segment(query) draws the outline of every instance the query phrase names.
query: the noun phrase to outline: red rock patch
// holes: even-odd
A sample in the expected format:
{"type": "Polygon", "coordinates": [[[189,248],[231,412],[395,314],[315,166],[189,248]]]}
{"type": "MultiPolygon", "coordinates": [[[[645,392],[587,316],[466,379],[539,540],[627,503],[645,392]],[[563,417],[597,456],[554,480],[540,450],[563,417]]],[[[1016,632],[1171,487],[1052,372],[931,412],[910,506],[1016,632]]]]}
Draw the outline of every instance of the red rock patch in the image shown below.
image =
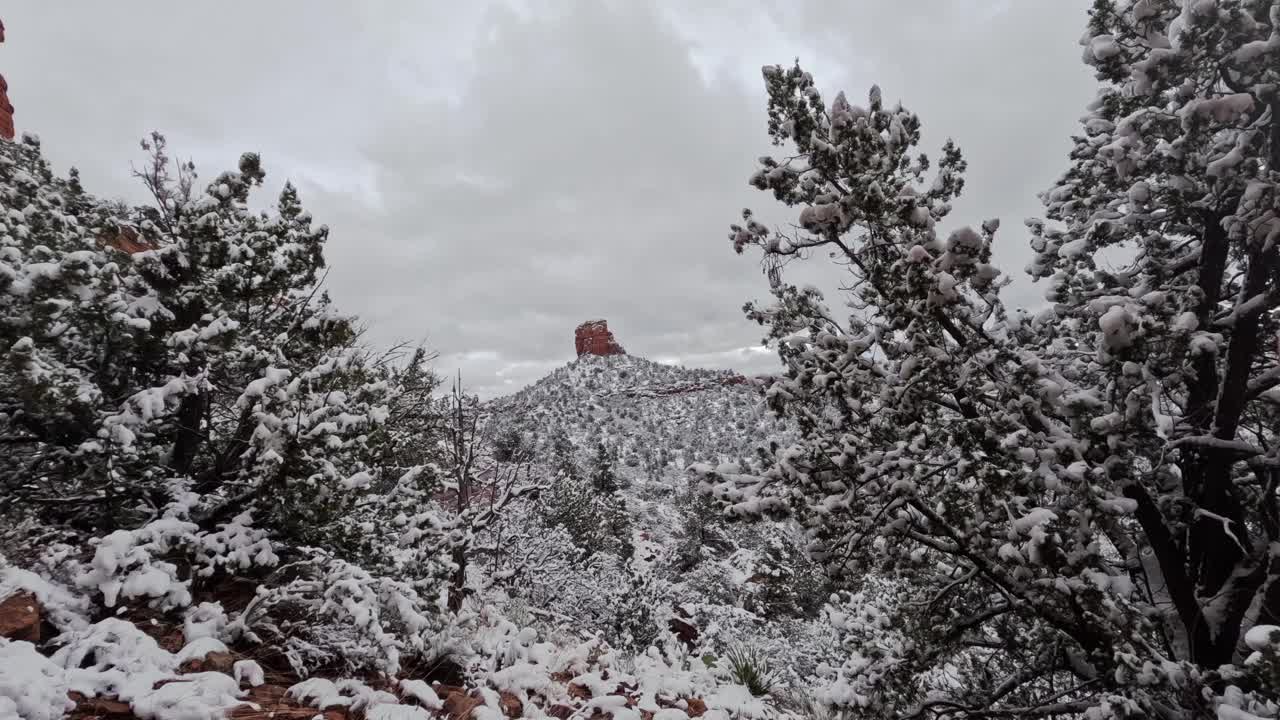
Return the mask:
{"type": "Polygon", "coordinates": [[[42,608],[34,595],[27,592],[21,592],[0,601],[0,636],[12,640],[39,643],[41,639],[41,624],[42,608]]]}

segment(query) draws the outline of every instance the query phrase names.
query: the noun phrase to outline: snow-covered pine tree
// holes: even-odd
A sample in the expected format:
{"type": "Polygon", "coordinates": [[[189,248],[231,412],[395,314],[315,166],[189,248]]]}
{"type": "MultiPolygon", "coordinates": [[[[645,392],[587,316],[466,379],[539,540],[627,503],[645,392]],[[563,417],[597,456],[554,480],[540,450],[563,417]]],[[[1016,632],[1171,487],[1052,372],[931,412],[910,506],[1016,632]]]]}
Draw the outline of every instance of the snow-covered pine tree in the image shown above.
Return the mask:
{"type": "MultiPolygon", "coordinates": [[[[799,68],[764,67],[769,103],[769,133],[776,145],[795,145],[785,158],[764,157],[751,183],[788,205],[802,207],[795,234],[774,233],[744,210],[745,225],[733,225],[730,237],[736,250],[759,246],[776,302],[772,307],[747,306],[748,315],[767,326],[787,372],[766,391],[772,406],[795,419],[802,439],[794,445],[775,446],[761,475],[732,466],[696,468],[735,516],[794,512],[810,532],[813,554],[848,582],[869,571],[913,576],[889,605],[898,614],[883,626],[895,635],[849,633],[858,651],[833,682],[843,702],[875,715],[910,707],[930,696],[934,663],[972,667],[968,622],[982,628],[984,611],[1012,609],[990,602],[1014,578],[983,576],[972,568],[967,544],[1007,544],[1009,487],[1017,484],[1018,457],[999,450],[997,433],[1023,427],[1022,417],[994,417],[989,408],[1008,404],[1016,409],[1023,392],[1016,382],[991,384],[992,366],[1015,369],[1019,358],[986,328],[989,320],[1003,320],[989,247],[998,224],[987,222],[980,231],[962,227],[943,240],[934,230],[961,188],[965,162],[949,141],[931,179],[931,160],[915,152],[921,121],[905,108],[884,106],[879,88],[872,88],[866,108],[852,104],[842,92],[828,106],[810,75],[799,68]],[[847,320],[830,312],[817,288],[786,284],[781,266],[820,252],[848,268],[847,320]],[[964,523],[972,539],[950,537],[952,523],[964,523]],[[995,523],[973,523],[972,517],[994,517],[995,523]]],[[[1026,653],[998,657],[993,671],[1034,665],[1033,643],[1026,653]]],[[[973,681],[975,697],[986,689],[973,681]]]]}
{"type": "Polygon", "coordinates": [[[174,175],[161,136],[148,141],[152,160],[141,174],[157,204],[122,216],[119,208],[90,200],[75,186],[52,178],[34,146],[7,146],[8,206],[30,219],[9,233],[9,288],[3,341],[16,371],[6,392],[7,419],[14,429],[7,446],[40,470],[10,484],[23,500],[86,528],[128,527],[183,497],[183,514],[207,530],[249,511],[265,522],[292,523],[298,532],[324,532],[323,514],[332,510],[346,484],[359,485],[369,470],[363,457],[365,437],[380,422],[382,391],[364,371],[351,320],[336,313],[314,286],[327,229],[314,227],[287,185],[274,215],[249,211],[248,192],[263,176],[256,155],[243,156],[240,171],[221,174],[203,194],[194,192],[191,166],[181,164],[174,175]],[[122,233],[152,249],[130,255],[115,246],[122,233]]]}
{"type": "Polygon", "coordinates": [[[1061,333],[1045,333],[1043,353],[1070,382],[1068,394],[1079,398],[1069,418],[1073,457],[1048,458],[1045,475],[1061,474],[1051,462],[1074,467],[1071,481],[1117,491],[1137,505],[1133,517],[1108,528],[1107,536],[1137,578],[1142,601],[1160,609],[1172,656],[1210,669],[1239,659],[1241,637],[1255,623],[1280,624],[1279,457],[1275,450],[1280,413],[1280,167],[1280,2],[1245,0],[1188,3],[1142,1],[1127,6],[1104,0],[1095,3],[1082,45],[1101,85],[1072,151],[1070,169],[1043,198],[1056,228],[1035,220],[1033,275],[1046,278],[1061,333]]]}
{"type": "Polygon", "coordinates": [[[1139,2],[1120,8],[1098,2],[1085,44],[1106,85],[1076,147],[1073,170],[1045,200],[1066,231],[1039,230],[1033,274],[1054,275],[1052,308],[1035,317],[1005,311],[990,254],[997,221],[955,229],[944,239],[934,231],[962,186],[963,159],[949,142],[931,183],[927,158],[910,154],[919,139],[919,120],[900,107],[886,108],[876,87],[864,109],[839,96],[828,106],[804,70],[766,67],[770,136],[795,150],[783,159],[765,157],[751,184],[802,210],[795,234],[772,233],[748,212],[730,235],[736,250],[759,246],[776,300],[771,307],[747,306],[749,315],[767,326],[788,372],[767,390],[772,405],[798,422],[800,441],[775,448],[761,474],[701,466],[696,470],[736,516],[792,511],[808,529],[812,553],[851,590],[828,613],[854,652],[831,678],[829,700],[870,716],[1038,716],[1073,713],[1183,717],[1211,712],[1219,701],[1246,708],[1275,694],[1259,676],[1218,664],[1240,659],[1240,628],[1268,616],[1274,503],[1274,345],[1277,269],[1275,74],[1280,12],[1274,2],[1139,2]],[[821,250],[847,269],[844,319],[827,309],[819,290],[786,284],[781,265],[821,250]],[[1099,252],[1114,249],[1120,272],[1101,272],[1099,252]],[[868,572],[884,578],[869,596],[859,580],[868,572]],[[1229,680],[1259,694],[1222,690],[1229,680]]]}
{"type": "Polygon", "coordinates": [[[0,219],[0,345],[5,353],[5,370],[0,376],[0,433],[3,437],[0,487],[15,501],[5,503],[5,510],[73,521],[79,529],[92,530],[122,513],[115,499],[132,488],[123,487],[112,463],[83,459],[99,452],[98,432],[104,406],[131,393],[149,362],[115,364],[115,358],[132,355],[139,360],[164,351],[149,337],[149,319],[129,317],[139,282],[109,251],[95,244],[95,233],[110,223],[112,211],[85,195],[75,175],[67,182],[55,177],[41,155],[38,140],[26,135],[21,143],[0,143],[0,199],[6,212],[0,219]]]}
{"type": "Polygon", "coordinates": [[[694,569],[706,558],[714,554],[732,551],[734,545],[727,537],[723,527],[724,523],[713,500],[703,493],[699,492],[695,481],[687,490],[676,497],[676,506],[678,513],[678,524],[676,528],[676,542],[673,552],[673,571],[680,576],[694,569]]]}
{"type": "Polygon", "coordinates": [[[763,534],[763,545],[748,582],[748,591],[743,598],[743,607],[765,618],[774,619],[786,617],[812,617],[820,609],[826,598],[822,573],[816,565],[804,555],[805,549],[789,534],[775,526],[766,528],[763,534]]]}
{"type": "Polygon", "coordinates": [[[603,440],[599,440],[596,444],[595,454],[593,458],[592,477],[592,483],[597,492],[601,493],[612,494],[620,489],[619,479],[615,470],[615,465],[617,460],[615,452],[606,446],[603,440]]]}
{"type": "Polygon", "coordinates": [[[589,556],[602,545],[603,539],[599,534],[599,519],[594,512],[594,491],[578,464],[574,447],[566,432],[558,427],[548,439],[549,463],[553,474],[548,489],[540,496],[538,506],[539,512],[547,526],[563,528],[584,555],[589,556]]]}

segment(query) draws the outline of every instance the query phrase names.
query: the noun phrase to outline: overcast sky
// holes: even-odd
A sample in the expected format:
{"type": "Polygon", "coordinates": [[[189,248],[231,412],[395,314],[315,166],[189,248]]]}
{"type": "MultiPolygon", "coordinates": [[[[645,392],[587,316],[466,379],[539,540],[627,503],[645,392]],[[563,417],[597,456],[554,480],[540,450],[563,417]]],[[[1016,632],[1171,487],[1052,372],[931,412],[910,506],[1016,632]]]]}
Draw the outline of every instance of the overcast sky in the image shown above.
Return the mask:
{"type": "MultiPolygon", "coordinates": [[[[374,342],[424,341],[438,353],[442,372],[461,368],[466,382],[486,396],[513,391],[573,358],[572,329],[585,319],[603,317],[630,353],[666,362],[758,372],[775,367],[770,353],[752,351],[763,333],[740,312],[744,302],[767,294],[756,259],[733,254],[725,233],[745,205],[778,222],[792,219],[745,182],[767,145],[761,66],[800,59],[825,91],[862,99],[873,82],[922,117],[928,151],[953,136],[970,161],[966,193],[952,217],[956,223],[1003,218],[997,259],[1016,276],[1029,257],[1021,220],[1040,211],[1035,196],[1065,168],[1069,137],[1094,89],[1078,47],[1088,0],[735,0],[731,2],[521,2],[513,3],[236,1],[209,3],[7,0],[1,12],[7,33],[0,57],[20,131],[35,130],[59,173],[75,164],[91,192],[142,200],[129,167],[141,158],[137,141],[153,128],[168,134],[172,150],[194,159],[204,178],[213,178],[247,149],[262,153],[272,195],[290,178],[319,222],[330,225],[328,286],[341,307],[364,318],[374,342]]],[[[1021,305],[1038,302],[1042,289],[1020,281],[1008,298],[1021,305]]]]}

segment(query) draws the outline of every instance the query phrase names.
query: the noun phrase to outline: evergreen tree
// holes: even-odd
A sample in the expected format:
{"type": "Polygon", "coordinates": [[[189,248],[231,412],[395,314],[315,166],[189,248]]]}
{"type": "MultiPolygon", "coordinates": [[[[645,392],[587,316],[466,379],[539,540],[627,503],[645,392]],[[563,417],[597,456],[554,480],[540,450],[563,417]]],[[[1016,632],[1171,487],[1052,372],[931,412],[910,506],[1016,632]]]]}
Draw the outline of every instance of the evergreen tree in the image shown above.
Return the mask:
{"type": "Polygon", "coordinates": [[[589,476],[583,474],[576,457],[576,450],[564,429],[557,429],[551,439],[551,451],[555,477],[541,499],[542,512],[548,524],[563,526],[587,559],[599,551],[614,553],[629,558],[633,550],[630,520],[612,468],[612,457],[601,443],[597,445],[596,465],[589,476]],[[602,487],[614,488],[606,491],[602,487]]]}
{"type": "Polygon", "coordinates": [[[1103,86],[1072,152],[1070,171],[1043,197],[1055,226],[1033,222],[1033,276],[1049,278],[1050,307],[1035,317],[1005,309],[990,254],[998,222],[936,233],[963,184],[964,159],[949,142],[936,166],[915,151],[921,122],[900,106],[888,108],[875,87],[862,108],[839,94],[829,105],[802,68],[765,67],[770,136],[795,148],[783,158],[764,158],[751,184],[800,210],[795,234],[775,234],[749,214],[730,233],[735,249],[760,248],[776,303],[747,312],[767,328],[787,371],[767,392],[775,407],[798,422],[799,441],[776,446],[758,473],[699,467],[707,486],[739,516],[793,512],[805,526],[814,553],[847,588],[829,615],[854,652],[833,679],[849,708],[867,716],[1231,716],[1275,700],[1275,682],[1244,663],[1240,640],[1254,623],[1273,623],[1280,612],[1274,515],[1277,349],[1280,132],[1280,4],[1259,0],[1098,2],[1083,44],[1103,86]],[[847,319],[831,313],[818,289],[787,284],[782,265],[820,250],[845,266],[847,319]],[[886,579],[873,595],[860,587],[860,578],[873,571],[886,579]]]}
{"type": "Polygon", "coordinates": [[[385,393],[368,367],[351,319],[338,314],[315,286],[327,229],[314,227],[287,184],[272,215],[248,211],[248,192],[264,177],[257,155],[244,155],[239,171],[220,174],[202,195],[194,190],[194,169],[170,162],[162,136],[148,141],[151,161],[141,176],[157,204],[116,216],[121,207],[92,201],[77,186],[53,178],[35,146],[5,145],[8,206],[23,209],[25,226],[8,227],[6,321],[0,329],[12,369],[3,387],[12,474],[4,482],[27,507],[41,507],[48,517],[107,531],[130,526],[193,491],[202,499],[183,513],[207,530],[247,512],[280,531],[321,543],[353,494],[373,471],[367,437],[383,420],[385,393]],[[129,255],[115,246],[123,235],[154,249],[129,255]],[[36,479],[21,470],[24,465],[42,468],[36,479]]]}
{"type": "Polygon", "coordinates": [[[827,596],[821,570],[805,556],[804,548],[796,543],[777,526],[765,530],[763,541],[763,552],[755,566],[750,582],[752,590],[744,599],[744,607],[767,618],[796,617],[811,617],[817,613],[827,596]]]}
{"type": "Polygon", "coordinates": [[[723,521],[717,505],[710,497],[691,486],[676,498],[676,504],[679,514],[679,523],[676,529],[677,541],[674,552],[674,571],[678,574],[683,574],[693,569],[705,559],[716,553],[728,552],[734,547],[726,535],[723,521]]]}
{"type": "Polygon", "coordinates": [[[222,173],[200,191],[192,164],[171,161],[162,135],[143,143],[150,158],[138,175],[154,202],[138,209],[87,195],[74,174],[66,181],[53,176],[35,141],[0,143],[0,196],[7,211],[0,219],[0,342],[7,371],[0,374],[0,523],[36,521],[70,539],[93,534],[93,562],[66,566],[82,589],[108,608],[146,604],[159,611],[177,611],[192,603],[192,592],[232,574],[262,582],[257,599],[232,622],[240,638],[277,641],[302,673],[314,662],[396,670],[401,651],[425,649],[435,623],[434,593],[443,586],[427,570],[404,581],[376,573],[397,568],[401,554],[387,551],[384,488],[402,489],[385,477],[422,475],[417,452],[403,432],[426,431],[430,424],[419,412],[434,383],[418,354],[409,368],[397,372],[361,347],[355,319],[338,313],[319,286],[327,228],[315,225],[288,183],[271,211],[250,211],[249,196],[266,176],[257,154],[244,154],[237,170],[222,173]],[[307,607],[308,632],[275,634],[280,618],[307,607]]]}
{"type": "Polygon", "coordinates": [[[615,471],[616,455],[601,440],[596,443],[596,451],[593,464],[592,477],[592,485],[599,494],[612,494],[622,488],[615,471]]]}
{"type": "Polygon", "coordinates": [[[1075,471],[1123,496],[1133,512],[1120,523],[1102,529],[1141,581],[1143,600],[1173,610],[1159,617],[1174,658],[1210,669],[1232,662],[1250,625],[1280,623],[1280,560],[1272,549],[1280,531],[1272,520],[1280,476],[1267,459],[1280,427],[1280,344],[1280,93],[1280,4],[1256,0],[1192,4],[1095,2],[1083,46],[1101,85],[1075,142],[1068,171],[1043,197],[1051,224],[1032,221],[1034,259],[1028,269],[1034,277],[1047,279],[1057,326],[1072,329],[1071,336],[1049,329],[1038,338],[1040,354],[1074,384],[1096,393],[1071,414],[1069,426],[1077,444],[1075,471]],[[1112,265],[1116,249],[1133,259],[1112,265]]]}

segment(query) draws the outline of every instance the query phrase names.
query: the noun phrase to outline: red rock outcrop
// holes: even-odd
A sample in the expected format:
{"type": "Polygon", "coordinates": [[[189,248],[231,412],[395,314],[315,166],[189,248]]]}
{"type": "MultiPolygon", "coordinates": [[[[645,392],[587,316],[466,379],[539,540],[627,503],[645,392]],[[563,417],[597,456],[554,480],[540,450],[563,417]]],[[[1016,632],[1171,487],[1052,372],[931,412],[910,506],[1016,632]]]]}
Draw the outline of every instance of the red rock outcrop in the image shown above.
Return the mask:
{"type": "Polygon", "coordinates": [[[586,355],[607,356],[625,354],[625,350],[616,342],[605,320],[593,320],[582,323],[575,329],[575,346],[578,357],[586,355]]]}
{"type": "MultiPolygon", "coordinates": [[[[15,137],[15,128],[13,120],[14,108],[10,102],[7,95],[7,83],[2,75],[0,75],[0,137],[11,140],[15,137]]],[[[4,26],[2,21],[0,21],[0,43],[4,42],[4,26]]]]}

